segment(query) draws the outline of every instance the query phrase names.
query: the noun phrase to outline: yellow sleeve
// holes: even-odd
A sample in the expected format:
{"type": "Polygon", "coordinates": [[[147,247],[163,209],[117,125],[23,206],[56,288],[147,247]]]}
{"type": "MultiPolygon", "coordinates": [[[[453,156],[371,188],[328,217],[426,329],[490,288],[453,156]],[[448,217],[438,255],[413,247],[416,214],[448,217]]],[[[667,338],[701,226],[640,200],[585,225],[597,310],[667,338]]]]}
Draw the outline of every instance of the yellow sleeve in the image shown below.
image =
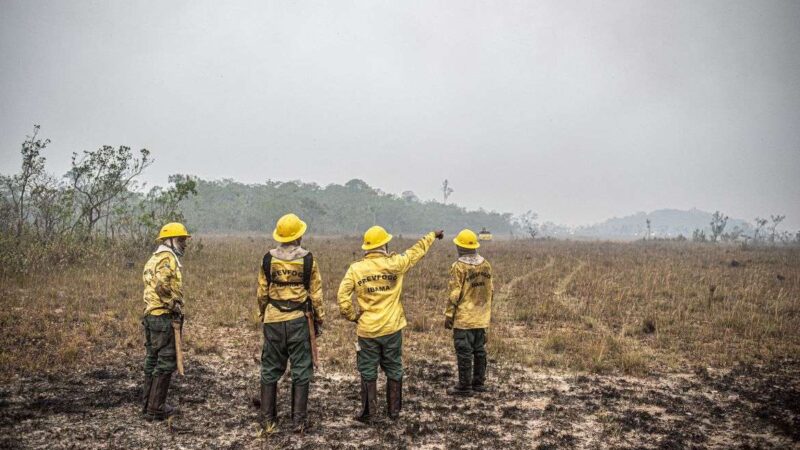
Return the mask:
{"type": "Polygon", "coordinates": [[[356,315],[353,305],[352,295],[354,290],[355,283],[353,278],[352,270],[349,268],[340,284],[337,296],[340,314],[350,321],[355,321],[356,315]]]}
{"type": "Polygon", "coordinates": [[[175,303],[183,304],[183,296],[181,283],[177,275],[177,263],[173,263],[169,257],[165,257],[155,265],[155,280],[156,278],[155,290],[161,300],[168,308],[172,309],[175,303]]]}
{"type": "Polygon", "coordinates": [[[262,266],[259,267],[258,284],[257,295],[257,299],[259,310],[259,315],[263,321],[263,319],[267,305],[268,297],[268,293],[269,285],[262,266]]]}
{"type": "Polygon", "coordinates": [[[493,281],[494,277],[492,266],[486,261],[488,269],[488,271],[491,275],[488,280],[488,289],[490,293],[490,299],[494,300],[493,299],[494,293],[493,281]]]}
{"type": "Polygon", "coordinates": [[[464,281],[464,277],[462,271],[458,270],[458,263],[452,263],[450,270],[450,276],[448,284],[448,288],[449,296],[445,311],[445,316],[452,319],[454,316],[456,307],[461,299],[462,292],[464,281]]]}
{"type": "Polygon", "coordinates": [[[393,258],[396,262],[398,272],[404,273],[409,270],[422,259],[430,248],[435,238],[435,232],[430,232],[403,253],[396,255],[393,258]]]}
{"type": "Polygon", "coordinates": [[[324,306],[321,274],[315,257],[313,260],[310,284],[310,291],[309,296],[311,299],[315,314],[317,319],[323,319],[325,315],[324,306]]]}

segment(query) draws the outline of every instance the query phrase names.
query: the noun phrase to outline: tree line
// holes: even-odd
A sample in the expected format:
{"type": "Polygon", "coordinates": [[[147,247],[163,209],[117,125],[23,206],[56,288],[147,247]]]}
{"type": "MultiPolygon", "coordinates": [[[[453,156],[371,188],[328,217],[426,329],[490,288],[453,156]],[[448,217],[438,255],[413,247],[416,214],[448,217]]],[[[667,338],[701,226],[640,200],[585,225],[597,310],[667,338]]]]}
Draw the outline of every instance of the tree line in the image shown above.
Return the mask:
{"type": "Polygon", "coordinates": [[[418,233],[441,227],[456,232],[464,228],[486,228],[495,233],[508,234],[518,229],[511,214],[481,210],[468,210],[460,206],[433,201],[422,201],[410,190],[398,196],[370,186],[360,179],[353,179],[343,184],[331,184],[323,187],[317,184],[298,181],[279,182],[269,180],[263,183],[247,184],[228,179],[211,181],[196,179],[196,195],[181,202],[187,221],[197,230],[209,232],[266,232],[271,230],[276,220],[287,212],[294,212],[308,222],[312,233],[323,235],[359,235],[373,224],[381,224],[393,233],[418,233]]]}
{"type": "MultiPolygon", "coordinates": [[[[493,233],[533,239],[542,236],[571,236],[571,230],[549,222],[539,223],[537,214],[531,210],[518,216],[481,209],[471,210],[446,202],[454,189],[446,179],[442,185],[442,202],[421,200],[410,190],[398,196],[370,186],[362,180],[353,179],[344,184],[321,185],[299,181],[267,181],[263,183],[247,184],[228,179],[209,181],[186,175],[171,175],[168,186],[144,190],[138,178],[154,161],[147,148],[135,152],[126,146],[101,146],[95,150],[73,153],[68,171],[59,177],[47,171],[44,154],[51,140],[40,137],[40,127],[35,124],[32,134],[26,137],[20,148],[20,170],[13,175],[0,175],[0,273],[22,273],[34,266],[75,261],[89,253],[108,254],[109,245],[127,255],[149,249],[160,225],[173,221],[186,222],[192,231],[226,233],[237,232],[268,233],[278,218],[288,212],[295,212],[309,222],[313,235],[359,235],[373,224],[381,224],[394,233],[418,234],[439,227],[456,232],[464,228],[489,230],[493,233]]],[[[697,229],[691,239],[698,242],[743,241],[753,243],[777,243],[800,242],[800,232],[794,234],[777,229],[785,215],[772,215],[769,220],[757,217],[752,227],[726,229],[729,218],[717,210],[712,217],[708,231],[697,229]]],[[[648,218],[647,237],[652,237],[651,224],[648,218]]]]}
{"type": "MultiPolygon", "coordinates": [[[[130,256],[150,248],[160,225],[173,221],[185,222],[195,232],[269,232],[278,218],[287,212],[295,212],[309,222],[315,234],[356,235],[375,224],[382,224],[395,233],[418,233],[442,226],[456,231],[466,227],[490,229],[498,233],[512,233],[515,227],[511,214],[466,209],[456,205],[420,200],[411,190],[397,196],[372,187],[362,180],[354,179],[342,185],[334,184],[322,187],[314,183],[268,181],[261,184],[245,184],[230,180],[208,181],[185,175],[170,175],[167,188],[157,186],[145,191],[138,178],[155,162],[148,149],[133,150],[129,147],[103,145],[96,149],[72,154],[69,171],[59,176],[47,171],[45,154],[50,140],[40,136],[41,126],[36,125],[20,146],[20,171],[9,175],[0,174],[0,274],[24,273],[32,268],[74,262],[90,254],[99,255],[114,253],[130,256]]],[[[444,202],[453,190],[445,184],[444,202]]]]}

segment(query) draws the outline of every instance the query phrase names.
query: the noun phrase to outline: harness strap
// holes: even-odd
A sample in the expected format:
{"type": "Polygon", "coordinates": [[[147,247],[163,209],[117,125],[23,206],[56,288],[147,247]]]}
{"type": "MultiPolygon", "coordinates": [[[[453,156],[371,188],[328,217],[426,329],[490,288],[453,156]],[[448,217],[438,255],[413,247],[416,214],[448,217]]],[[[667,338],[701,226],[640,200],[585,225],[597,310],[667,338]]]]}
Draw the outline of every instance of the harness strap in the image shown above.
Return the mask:
{"type": "Polygon", "coordinates": [[[270,284],[274,284],[280,286],[288,286],[301,285],[305,285],[301,282],[282,281],[274,280],[276,281],[271,281],[270,284]]]}
{"type": "MultiPolygon", "coordinates": [[[[313,255],[309,251],[303,258],[303,266],[302,281],[289,281],[273,280],[271,271],[272,257],[271,253],[267,252],[264,257],[262,262],[262,266],[268,285],[274,284],[278,286],[294,286],[301,285],[305,288],[307,295],[310,294],[310,286],[311,274],[313,266],[313,255]]],[[[268,303],[282,312],[293,312],[304,308],[308,310],[311,304],[308,297],[305,302],[298,302],[287,300],[276,300],[268,297],[268,303]]]]}
{"type": "Polygon", "coordinates": [[[306,309],[307,305],[307,301],[305,302],[298,302],[287,300],[276,300],[269,298],[268,303],[280,311],[285,313],[306,309]]]}
{"type": "Polygon", "coordinates": [[[302,283],[308,293],[310,293],[310,285],[311,273],[313,265],[313,256],[311,252],[308,252],[303,258],[303,276],[302,283]]]}
{"type": "Polygon", "coordinates": [[[269,250],[265,255],[262,262],[262,267],[268,284],[272,284],[271,273],[271,264],[272,256],[269,250]]]}

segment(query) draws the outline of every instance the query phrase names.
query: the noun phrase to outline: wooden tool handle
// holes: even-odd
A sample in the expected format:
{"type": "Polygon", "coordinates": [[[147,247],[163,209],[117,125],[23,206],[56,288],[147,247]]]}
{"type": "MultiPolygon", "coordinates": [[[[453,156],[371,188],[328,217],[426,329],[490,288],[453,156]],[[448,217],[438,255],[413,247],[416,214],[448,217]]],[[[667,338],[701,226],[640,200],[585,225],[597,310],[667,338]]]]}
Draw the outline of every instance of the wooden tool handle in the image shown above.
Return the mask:
{"type": "Polygon", "coordinates": [[[184,365],[182,349],[181,344],[182,333],[181,332],[181,326],[180,322],[174,321],[172,323],[175,339],[175,345],[177,361],[177,368],[179,375],[184,376],[184,365]]]}

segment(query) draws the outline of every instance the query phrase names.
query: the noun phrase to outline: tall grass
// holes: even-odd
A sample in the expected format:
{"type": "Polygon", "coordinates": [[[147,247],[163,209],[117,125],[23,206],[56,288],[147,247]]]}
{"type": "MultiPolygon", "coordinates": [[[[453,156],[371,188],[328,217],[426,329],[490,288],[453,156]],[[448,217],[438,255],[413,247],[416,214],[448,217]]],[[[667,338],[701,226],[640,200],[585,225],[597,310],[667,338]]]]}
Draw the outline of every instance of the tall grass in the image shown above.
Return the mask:
{"type": "MultiPolygon", "coordinates": [[[[480,251],[494,266],[496,291],[489,340],[490,358],[541,368],[639,375],[658,370],[684,370],[698,364],[723,367],[742,362],[758,362],[800,353],[800,249],[750,249],[683,243],[602,243],[543,241],[498,241],[485,244],[480,251]]],[[[66,371],[76,367],[141,357],[142,267],[149,254],[131,256],[102,255],[66,267],[2,280],[0,317],[0,377],[7,378],[17,373],[66,371]]],[[[264,237],[205,238],[184,257],[188,354],[224,355],[223,337],[245,349],[258,349],[262,337],[256,314],[256,275],[262,255],[273,243],[264,237]]],[[[453,359],[452,336],[442,327],[448,268],[457,255],[451,243],[438,240],[429,254],[405,278],[404,303],[409,325],[405,332],[406,359],[453,359]]],[[[322,271],[327,317],[319,348],[324,368],[336,371],[354,371],[354,325],[339,317],[335,294],[348,264],[361,256],[357,238],[308,238],[304,244],[315,253],[322,271]]],[[[396,238],[392,248],[402,250],[414,241],[396,238]]]]}

